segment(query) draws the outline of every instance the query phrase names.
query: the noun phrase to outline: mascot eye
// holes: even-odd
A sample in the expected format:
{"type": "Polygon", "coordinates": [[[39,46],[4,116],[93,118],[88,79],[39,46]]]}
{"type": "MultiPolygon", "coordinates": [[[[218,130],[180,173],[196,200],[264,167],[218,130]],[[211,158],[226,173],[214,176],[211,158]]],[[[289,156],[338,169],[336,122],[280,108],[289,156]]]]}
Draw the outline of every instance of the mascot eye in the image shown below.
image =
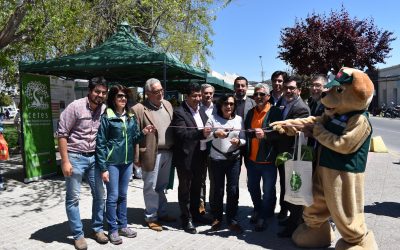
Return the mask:
{"type": "Polygon", "coordinates": [[[336,90],[338,93],[342,93],[344,89],[341,87],[337,87],[336,90]]]}

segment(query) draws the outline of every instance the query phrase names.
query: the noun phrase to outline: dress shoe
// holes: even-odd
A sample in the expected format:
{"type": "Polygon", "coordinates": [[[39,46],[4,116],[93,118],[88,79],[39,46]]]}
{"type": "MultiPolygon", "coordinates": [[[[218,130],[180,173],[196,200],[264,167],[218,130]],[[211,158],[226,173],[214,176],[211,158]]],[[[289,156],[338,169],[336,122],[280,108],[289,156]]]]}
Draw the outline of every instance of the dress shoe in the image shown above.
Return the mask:
{"type": "Polygon", "coordinates": [[[193,222],[206,225],[211,225],[212,221],[212,220],[204,216],[198,215],[199,216],[195,216],[192,218],[193,222]]]}
{"type": "Polygon", "coordinates": [[[280,238],[288,238],[292,237],[293,232],[295,231],[296,227],[288,226],[287,227],[276,235],[280,238]]]}
{"type": "Polygon", "coordinates": [[[211,230],[213,231],[217,231],[220,230],[221,227],[221,223],[222,224],[220,220],[216,219],[212,222],[211,226],[211,230]]]}
{"type": "Polygon", "coordinates": [[[149,228],[155,231],[159,232],[163,230],[162,227],[163,226],[159,223],[155,221],[149,221],[151,222],[147,222],[149,228]]]}
{"type": "Polygon", "coordinates": [[[103,244],[109,243],[108,242],[108,238],[104,233],[103,231],[99,232],[95,232],[94,234],[94,238],[98,243],[103,244]]]}
{"type": "Polygon", "coordinates": [[[187,223],[184,223],[183,228],[185,232],[192,234],[196,234],[197,232],[197,231],[192,222],[192,221],[189,220],[187,223]]]}
{"type": "Polygon", "coordinates": [[[233,220],[232,221],[229,225],[229,230],[236,233],[240,234],[244,232],[243,231],[241,227],[238,223],[237,221],[233,220]]]}
{"type": "Polygon", "coordinates": [[[87,249],[87,245],[86,241],[84,237],[80,237],[80,238],[74,241],[74,243],[75,249],[80,250],[85,250],[87,249]]]}
{"type": "Polygon", "coordinates": [[[158,216],[159,221],[168,222],[175,222],[176,220],[176,218],[168,215],[163,216],[159,217],[158,216]]]}
{"type": "Polygon", "coordinates": [[[278,220],[284,220],[288,215],[288,210],[286,209],[281,209],[281,210],[277,216],[278,220]]]}

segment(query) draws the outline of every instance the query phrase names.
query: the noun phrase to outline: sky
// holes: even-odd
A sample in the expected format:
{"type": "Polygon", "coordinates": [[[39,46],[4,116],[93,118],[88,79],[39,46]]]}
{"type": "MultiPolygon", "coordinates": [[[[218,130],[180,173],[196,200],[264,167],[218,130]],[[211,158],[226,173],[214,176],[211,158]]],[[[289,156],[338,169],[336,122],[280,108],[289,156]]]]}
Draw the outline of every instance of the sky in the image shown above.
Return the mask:
{"type": "Polygon", "coordinates": [[[244,76],[249,80],[256,81],[261,81],[261,57],[265,76],[264,80],[270,79],[271,74],[277,70],[286,70],[290,68],[278,58],[278,46],[280,42],[280,31],[286,27],[293,27],[296,19],[304,19],[312,12],[329,15],[331,10],[340,11],[342,3],[352,18],[356,17],[358,19],[373,18],[375,25],[380,29],[392,31],[397,39],[390,44],[393,49],[390,53],[391,57],[386,59],[386,64],[377,64],[377,68],[384,68],[400,64],[400,1],[396,0],[347,0],[343,1],[327,0],[282,0],[278,1],[260,0],[234,0],[226,8],[217,12],[217,18],[213,24],[214,31],[212,51],[214,57],[208,59],[211,69],[220,73],[234,73],[244,76]]]}

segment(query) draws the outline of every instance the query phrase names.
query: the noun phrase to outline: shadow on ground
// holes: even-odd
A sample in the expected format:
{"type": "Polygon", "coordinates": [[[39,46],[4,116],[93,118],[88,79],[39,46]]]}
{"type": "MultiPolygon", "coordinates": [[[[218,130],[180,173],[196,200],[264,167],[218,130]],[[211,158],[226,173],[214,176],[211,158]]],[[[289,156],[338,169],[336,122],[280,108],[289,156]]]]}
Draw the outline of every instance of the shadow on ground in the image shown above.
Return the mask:
{"type": "Polygon", "coordinates": [[[382,215],[391,217],[395,218],[399,218],[400,216],[400,203],[392,202],[375,202],[371,205],[366,205],[364,209],[365,212],[367,213],[371,213],[377,215],[382,215]]]}

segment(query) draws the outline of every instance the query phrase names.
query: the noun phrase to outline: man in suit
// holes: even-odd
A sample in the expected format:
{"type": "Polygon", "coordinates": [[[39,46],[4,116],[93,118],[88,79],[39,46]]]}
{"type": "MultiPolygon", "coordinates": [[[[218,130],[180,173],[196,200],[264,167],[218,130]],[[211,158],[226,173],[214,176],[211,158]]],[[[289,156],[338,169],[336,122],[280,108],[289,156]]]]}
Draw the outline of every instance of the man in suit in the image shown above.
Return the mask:
{"type": "Polygon", "coordinates": [[[245,77],[241,76],[238,76],[234,81],[234,85],[235,97],[237,106],[236,110],[236,114],[242,117],[243,121],[245,118],[249,110],[253,108],[256,105],[254,100],[250,98],[247,97],[246,94],[248,87],[248,81],[245,77]]]}
{"type": "Polygon", "coordinates": [[[204,124],[206,123],[208,118],[203,109],[200,109],[201,93],[201,87],[196,83],[189,83],[185,89],[186,99],[181,106],[175,109],[172,123],[174,127],[174,137],[175,143],[173,161],[177,169],[179,182],[178,191],[178,197],[181,213],[182,225],[184,230],[189,233],[193,234],[198,233],[192,222],[196,222],[206,224],[211,224],[211,220],[204,218],[199,212],[199,208],[201,184],[201,180],[205,169],[206,151],[206,147],[205,143],[201,143],[201,140],[209,136],[211,132],[211,128],[204,128],[204,124]]]}
{"type": "MultiPolygon", "coordinates": [[[[311,116],[319,116],[323,114],[324,112],[324,106],[321,102],[321,98],[322,92],[326,90],[325,85],[327,84],[328,80],[326,76],[322,74],[318,74],[318,75],[313,76],[311,80],[310,90],[309,109],[310,107],[311,116]]],[[[311,137],[309,137],[308,140],[307,145],[314,147],[316,146],[316,141],[311,137]]],[[[306,134],[308,136],[312,134],[311,130],[310,133],[306,134]]]]}
{"type": "MultiPolygon", "coordinates": [[[[304,118],[310,116],[310,110],[306,103],[302,100],[300,96],[302,85],[301,79],[295,76],[292,76],[287,78],[283,85],[283,97],[282,104],[284,108],[282,112],[282,116],[283,120],[289,119],[304,118]]],[[[301,224],[303,207],[289,203],[284,201],[285,179],[285,174],[284,165],[279,165],[278,169],[280,180],[280,186],[281,190],[280,199],[281,210],[278,216],[284,214],[285,216],[280,217],[286,217],[289,210],[290,212],[290,217],[281,224],[286,225],[285,229],[278,234],[279,237],[290,237],[298,225],[301,224]]],[[[276,146],[278,153],[287,152],[292,153],[293,151],[295,137],[291,137],[286,135],[280,135],[280,137],[276,144],[276,146]]]]}
{"type": "Polygon", "coordinates": [[[282,71],[276,71],[271,75],[272,91],[271,90],[270,95],[269,104],[270,102],[272,106],[281,106],[282,101],[283,89],[283,82],[287,80],[288,76],[288,74],[286,72],[282,71]]]}

